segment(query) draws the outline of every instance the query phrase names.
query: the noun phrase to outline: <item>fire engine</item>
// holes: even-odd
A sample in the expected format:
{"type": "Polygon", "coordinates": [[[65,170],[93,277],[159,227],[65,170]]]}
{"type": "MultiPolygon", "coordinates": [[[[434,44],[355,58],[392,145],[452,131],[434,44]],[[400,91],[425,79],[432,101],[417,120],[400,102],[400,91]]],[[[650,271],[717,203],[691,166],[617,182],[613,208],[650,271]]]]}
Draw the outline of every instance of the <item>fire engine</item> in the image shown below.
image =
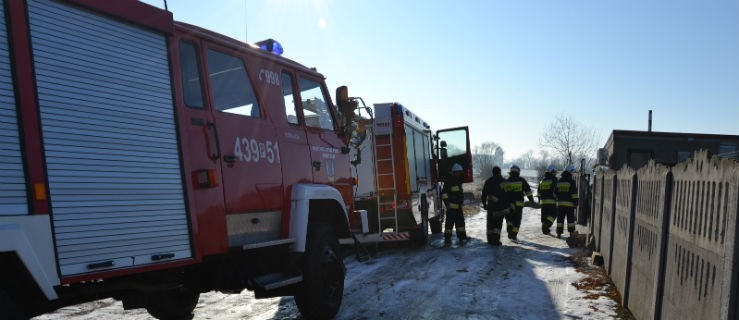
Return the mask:
{"type": "MultiPolygon", "coordinates": [[[[72,304],[107,297],[122,300],[124,308],[144,308],[156,318],[180,318],[192,313],[200,293],[214,290],[237,293],[246,288],[254,291],[256,297],[293,296],[305,318],[331,318],[338,311],[342,298],[345,272],[339,242],[351,238],[348,216],[353,209],[353,185],[347,144],[350,136],[349,100],[333,104],[321,73],[279,55],[284,49],[271,39],[253,46],[189,24],[174,21],[172,13],[137,1],[51,0],[5,0],[0,8],[0,232],[0,312],[4,317],[23,318],[72,304]]],[[[340,100],[348,95],[342,86],[340,100]]]]}
{"type": "MultiPolygon", "coordinates": [[[[356,111],[367,110],[367,115],[358,120],[363,127],[361,143],[352,149],[351,155],[356,186],[355,191],[355,205],[359,213],[367,213],[363,221],[367,228],[360,234],[355,235],[360,242],[380,243],[410,240],[419,244],[426,244],[430,228],[431,233],[441,233],[444,211],[440,196],[442,183],[448,176],[454,163],[459,163],[464,169],[462,177],[464,182],[473,182],[468,126],[439,130],[434,134],[428,123],[400,103],[379,103],[372,109],[366,106],[356,111]]],[[[353,98],[363,104],[362,98],[353,98]]]]}

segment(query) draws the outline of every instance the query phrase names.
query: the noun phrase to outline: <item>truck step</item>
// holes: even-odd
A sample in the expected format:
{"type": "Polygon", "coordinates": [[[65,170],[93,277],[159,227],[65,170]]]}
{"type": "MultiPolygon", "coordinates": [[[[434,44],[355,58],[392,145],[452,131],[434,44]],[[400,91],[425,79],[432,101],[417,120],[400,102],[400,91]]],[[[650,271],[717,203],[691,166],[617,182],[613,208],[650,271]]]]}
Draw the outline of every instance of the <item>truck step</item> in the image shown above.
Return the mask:
{"type": "Polygon", "coordinates": [[[287,238],[285,239],[281,239],[259,242],[246,244],[241,248],[244,250],[251,250],[264,248],[269,247],[287,245],[293,244],[296,240],[293,238],[287,238]]]}
{"type": "Polygon", "coordinates": [[[273,290],[279,288],[301,282],[303,279],[302,275],[298,274],[271,273],[270,273],[268,274],[261,275],[252,279],[255,284],[259,287],[267,291],[273,290]]]}
{"type": "Polygon", "coordinates": [[[382,233],[382,237],[383,241],[389,242],[392,241],[407,241],[411,239],[410,234],[409,232],[392,232],[388,233],[382,233]]]}
{"type": "MultiPolygon", "coordinates": [[[[365,244],[383,242],[394,242],[407,241],[411,239],[411,236],[409,232],[385,232],[381,233],[361,234],[354,234],[360,244],[365,244]]],[[[353,239],[352,242],[346,244],[354,244],[353,239]]]]}

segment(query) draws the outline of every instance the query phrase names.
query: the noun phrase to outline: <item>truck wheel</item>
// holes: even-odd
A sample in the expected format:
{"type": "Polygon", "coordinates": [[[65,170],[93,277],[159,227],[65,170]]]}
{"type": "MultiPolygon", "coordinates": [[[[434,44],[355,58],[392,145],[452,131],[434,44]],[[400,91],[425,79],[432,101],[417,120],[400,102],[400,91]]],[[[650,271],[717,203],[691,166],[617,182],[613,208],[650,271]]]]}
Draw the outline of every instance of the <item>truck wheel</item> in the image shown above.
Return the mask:
{"type": "Polygon", "coordinates": [[[182,288],[156,293],[150,295],[147,304],[146,309],[150,315],[158,319],[168,320],[183,319],[190,316],[198,303],[199,293],[193,290],[185,288],[182,288]]]}
{"type": "Polygon", "coordinates": [[[417,243],[420,245],[425,245],[428,241],[429,224],[428,211],[429,207],[427,199],[425,193],[421,197],[420,203],[421,221],[419,233],[419,237],[417,239],[417,243]]]}
{"type": "Polygon", "coordinates": [[[15,320],[19,320],[28,319],[28,317],[24,316],[18,309],[13,300],[4,290],[0,289],[0,315],[2,315],[2,319],[15,320]]]}
{"type": "Polygon", "coordinates": [[[303,281],[295,296],[296,305],[305,319],[332,319],[338,311],[343,297],[344,279],[346,270],[340,252],[338,240],[331,227],[322,223],[311,223],[308,229],[306,249],[302,262],[303,281]]]}

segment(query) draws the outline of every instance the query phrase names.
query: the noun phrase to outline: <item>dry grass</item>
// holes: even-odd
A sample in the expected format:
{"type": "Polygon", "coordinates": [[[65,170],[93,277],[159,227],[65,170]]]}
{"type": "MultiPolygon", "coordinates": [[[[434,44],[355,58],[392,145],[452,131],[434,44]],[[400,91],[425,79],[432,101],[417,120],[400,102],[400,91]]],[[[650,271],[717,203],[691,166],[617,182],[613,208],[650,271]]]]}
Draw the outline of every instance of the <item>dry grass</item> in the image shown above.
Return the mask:
{"type": "MultiPolygon", "coordinates": [[[[578,254],[573,255],[568,258],[573,264],[578,272],[585,274],[586,278],[571,284],[579,290],[588,293],[584,298],[594,300],[603,297],[609,298],[617,303],[615,311],[617,314],[617,319],[635,319],[629,310],[625,308],[621,305],[621,297],[612,281],[602,268],[594,266],[589,263],[590,250],[583,250],[578,254]]],[[[599,311],[595,309],[593,311],[599,311]]]]}

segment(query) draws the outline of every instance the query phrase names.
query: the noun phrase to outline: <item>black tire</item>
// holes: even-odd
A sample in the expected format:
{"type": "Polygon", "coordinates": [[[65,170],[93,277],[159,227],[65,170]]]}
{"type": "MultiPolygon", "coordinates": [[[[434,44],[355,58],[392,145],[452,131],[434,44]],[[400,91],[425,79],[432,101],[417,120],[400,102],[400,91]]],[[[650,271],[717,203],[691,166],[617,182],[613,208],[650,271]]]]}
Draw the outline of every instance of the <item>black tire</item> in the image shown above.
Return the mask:
{"type": "Polygon", "coordinates": [[[429,228],[429,219],[428,215],[429,211],[429,206],[426,195],[423,194],[420,199],[420,203],[421,223],[419,227],[418,236],[416,239],[416,243],[420,245],[424,245],[428,242],[429,234],[428,236],[429,228]]]}
{"type": "Polygon", "coordinates": [[[186,319],[190,317],[198,302],[199,298],[199,293],[193,290],[185,288],[178,289],[151,294],[148,299],[146,309],[149,314],[157,319],[168,320],[186,319]]]}
{"type": "Polygon", "coordinates": [[[15,304],[12,298],[2,289],[0,289],[0,318],[4,319],[13,320],[23,320],[28,319],[18,308],[15,304]]]}
{"type": "Polygon", "coordinates": [[[332,228],[326,224],[320,223],[311,223],[308,229],[306,250],[302,260],[303,281],[295,294],[295,301],[303,317],[307,319],[331,319],[336,315],[340,307],[343,295],[345,270],[338,240],[332,228]]]}

